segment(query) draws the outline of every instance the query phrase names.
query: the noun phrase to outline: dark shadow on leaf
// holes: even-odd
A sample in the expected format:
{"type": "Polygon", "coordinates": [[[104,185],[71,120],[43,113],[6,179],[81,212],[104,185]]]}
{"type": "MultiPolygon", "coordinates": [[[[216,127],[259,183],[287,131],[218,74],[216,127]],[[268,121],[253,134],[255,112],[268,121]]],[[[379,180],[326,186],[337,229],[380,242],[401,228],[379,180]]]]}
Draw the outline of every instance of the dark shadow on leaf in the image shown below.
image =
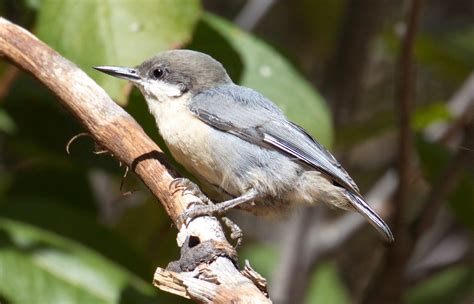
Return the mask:
{"type": "Polygon", "coordinates": [[[206,53],[208,54],[223,64],[232,80],[236,83],[239,83],[243,70],[243,64],[238,52],[234,49],[222,35],[211,27],[205,20],[200,20],[196,28],[192,42],[187,48],[206,53]]]}

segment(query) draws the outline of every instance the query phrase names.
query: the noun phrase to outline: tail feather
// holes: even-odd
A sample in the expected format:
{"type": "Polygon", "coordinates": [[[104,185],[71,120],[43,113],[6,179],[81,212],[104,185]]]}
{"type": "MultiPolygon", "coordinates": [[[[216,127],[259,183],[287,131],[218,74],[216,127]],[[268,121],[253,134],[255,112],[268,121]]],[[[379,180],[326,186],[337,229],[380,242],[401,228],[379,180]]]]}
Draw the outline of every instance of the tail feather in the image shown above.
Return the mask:
{"type": "Polygon", "coordinates": [[[386,223],[382,220],[358,194],[355,194],[345,189],[345,193],[352,207],[356,210],[367,219],[372,226],[383,236],[386,241],[390,243],[394,241],[394,237],[390,229],[386,223]]]}

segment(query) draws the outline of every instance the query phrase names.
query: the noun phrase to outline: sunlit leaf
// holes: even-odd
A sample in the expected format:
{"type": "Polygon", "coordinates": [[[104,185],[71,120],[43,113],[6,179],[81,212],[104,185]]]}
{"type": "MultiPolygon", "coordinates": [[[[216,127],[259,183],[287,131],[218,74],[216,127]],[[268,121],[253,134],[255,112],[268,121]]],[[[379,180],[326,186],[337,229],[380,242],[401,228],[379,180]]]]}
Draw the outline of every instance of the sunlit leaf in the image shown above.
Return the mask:
{"type": "Polygon", "coordinates": [[[64,56],[77,64],[89,74],[117,101],[123,105],[126,101],[125,82],[92,70],[92,66],[108,65],[135,66],[158,52],[168,49],[179,47],[191,39],[191,34],[200,12],[198,0],[171,0],[149,1],[120,0],[110,1],[82,0],[43,0],[40,8],[37,25],[37,33],[39,37],[64,56]]]}
{"type": "Polygon", "coordinates": [[[5,110],[1,109],[0,110],[0,132],[4,132],[8,134],[12,134],[16,129],[16,127],[14,122],[5,110]]]}
{"type": "Polygon", "coordinates": [[[425,128],[430,124],[434,123],[438,121],[447,121],[451,119],[451,115],[445,103],[435,103],[416,109],[412,119],[412,126],[414,130],[421,130],[425,128]]]}

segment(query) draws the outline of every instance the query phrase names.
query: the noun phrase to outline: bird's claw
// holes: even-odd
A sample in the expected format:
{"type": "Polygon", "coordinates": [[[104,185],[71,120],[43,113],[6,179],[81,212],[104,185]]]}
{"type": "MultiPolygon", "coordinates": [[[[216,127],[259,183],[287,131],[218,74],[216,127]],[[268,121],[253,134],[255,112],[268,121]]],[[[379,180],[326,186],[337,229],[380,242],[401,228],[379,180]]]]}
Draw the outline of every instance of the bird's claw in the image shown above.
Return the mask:
{"type": "Polygon", "coordinates": [[[230,238],[236,241],[236,243],[234,247],[236,250],[241,245],[243,238],[243,232],[241,228],[231,220],[227,217],[222,217],[222,219],[224,223],[230,230],[231,234],[230,233],[230,238]]]}
{"type": "Polygon", "coordinates": [[[205,195],[203,193],[197,185],[190,180],[186,178],[175,178],[170,184],[169,188],[172,194],[173,195],[174,195],[178,192],[182,191],[184,195],[185,194],[189,193],[197,197],[205,204],[213,204],[211,200],[205,195]]]}

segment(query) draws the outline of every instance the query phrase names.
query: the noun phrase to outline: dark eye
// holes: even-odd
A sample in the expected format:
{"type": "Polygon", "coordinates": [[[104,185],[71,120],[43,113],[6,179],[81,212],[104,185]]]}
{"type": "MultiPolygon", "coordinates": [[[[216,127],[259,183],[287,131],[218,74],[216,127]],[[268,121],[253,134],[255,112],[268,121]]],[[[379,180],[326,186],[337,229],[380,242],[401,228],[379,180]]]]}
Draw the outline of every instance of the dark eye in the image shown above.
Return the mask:
{"type": "Polygon", "coordinates": [[[154,79],[158,79],[162,77],[164,74],[164,70],[161,68],[156,68],[152,70],[151,75],[154,79]]]}

